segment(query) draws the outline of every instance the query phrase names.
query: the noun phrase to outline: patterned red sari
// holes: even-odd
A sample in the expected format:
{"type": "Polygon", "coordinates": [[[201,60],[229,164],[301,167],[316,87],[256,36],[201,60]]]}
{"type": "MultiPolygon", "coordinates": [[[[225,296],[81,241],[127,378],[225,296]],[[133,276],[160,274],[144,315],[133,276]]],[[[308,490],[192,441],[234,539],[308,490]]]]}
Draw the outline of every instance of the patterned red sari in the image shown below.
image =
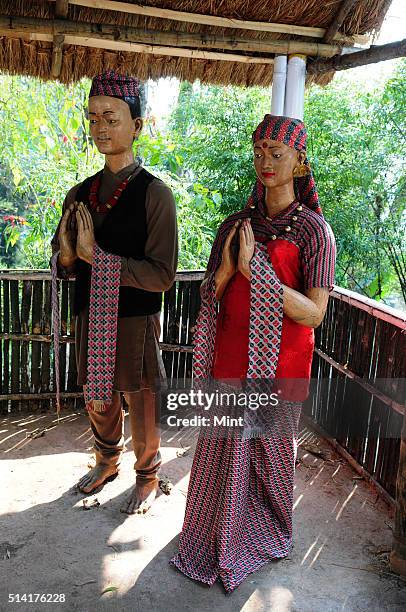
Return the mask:
{"type": "MultiPolygon", "coordinates": [[[[335,244],[331,229],[322,216],[314,180],[311,174],[295,183],[300,198],[270,220],[266,215],[263,184],[257,181],[246,207],[226,219],[219,229],[208,264],[208,278],[202,291],[202,304],[195,333],[194,378],[204,380],[213,377],[217,381],[228,379],[276,381],[281,391],[280,400],[274,412],[271,429],[257,436],[237,436],[232,430],[222,438],[199,435],[191,472],[184,522],[179,542],[179,551],[170,562],[190,578],[212,585],[219,578],[227,592],[233,591],[247,576],[268,562],[288,556],[292,541],[293,486],[297,430],[301,404],[307,395],[314,342],[314,330],[301,325],[283,315],[283,284],[303,293],[310,287],[332,287],[334,278],[335,244]],[[214,274],[220,263],[224,242],[235,221],[249,217],[256,241],[255,251],[251,264],[251,282],[237,272],[227,287],[217,317],[214,290],[214,274]]],[[[267,115],[253,134],[253,141],[263,138],[278,140],[298,150],[305,150],[306,133],[303,123],[295,119],[267,115]]]]}
{"type": "MultiPolygon", "coordinates": [[[[282,320],[282,330],[276,376],[290,378],[292,384],[282,389],[289,400],[279,403],[272,435],[243,440],[231,434],[225,439],[199,437],[191,473],[185,518],[179,545],[179,552],[171,561],[176,567],[191,578],[211,585],[219,578],[227,592],[231,592],[251,573],[269,561],[284,557],[289,553],[292,537],[292,518],[295,441],[301,405],[298,401],[307,393],[307,385],[296,387],[294,377],[309,380],[313,348],[314,330],[298,324],[285,316],[282,320]]],[[[249,362],[250,283],[238,272],[230,282],[223,297],[217,321],[213,368],[212,372],[215,379],[246,379],[249,362]]],[[[298,247],[285,239],[267,242],[267,252],[280,281],[297,290],[303,285],[298,247]]]]}

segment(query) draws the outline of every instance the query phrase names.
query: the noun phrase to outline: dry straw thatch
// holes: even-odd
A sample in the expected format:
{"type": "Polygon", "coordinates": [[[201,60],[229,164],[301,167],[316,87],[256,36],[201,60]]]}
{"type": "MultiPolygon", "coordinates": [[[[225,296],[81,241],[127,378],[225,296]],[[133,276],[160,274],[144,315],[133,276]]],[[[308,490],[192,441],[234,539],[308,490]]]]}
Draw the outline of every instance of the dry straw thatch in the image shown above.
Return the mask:
{"type": "MultiPolygon", "coordinates": [[[[172,76],[191,81],[197,79],[207,83],[268,86],[272,81],[272,63],[247,64],[239,62],[146,54],[65,44],[63,48],[61,65],[58,77],[60,81],[68,83],[112,68],[135,74],[142,79],[172,76]]],[[[236,19],[325,28],[330,26],[343,0],[304,0],[300,3],[292,0],[149,0],[142,2],[126,0],[128,3],[236,19]]],[[[90,24],[115,24],[118,33],[121,26],[172,33],[188,33],[252,41],[299,40],[297,36],[248,30],[223,28],[158,18],[70,5],[66,19],[72,22],[90,24]]],[[[15,74],[27,74],[46,79],[51,78],[53,41],[30,40],[30,37],[7,31],[6,35],[0,34],[0,70],[15,74]]],[[[341,26],[340,33],[349,36],[368,34],[379,30],[391,0],[357,0],[341,26]]],[[[49,20],[53,20],[55,16],[55,1],[25,0],[0,0],[0,12],[2,16],[49,20]]],[[[324,84],[331,79],[332,73],[312,77],[313,82],[324,84]]],[[[270,59],[273,54],[251,53],[247,55],[270,59]]],[[[300,41],[321,42],[320,39],[300,37],[300,41]]],[[[222,51],[218,47],[211,50],[217,52],[222,51]]]]}

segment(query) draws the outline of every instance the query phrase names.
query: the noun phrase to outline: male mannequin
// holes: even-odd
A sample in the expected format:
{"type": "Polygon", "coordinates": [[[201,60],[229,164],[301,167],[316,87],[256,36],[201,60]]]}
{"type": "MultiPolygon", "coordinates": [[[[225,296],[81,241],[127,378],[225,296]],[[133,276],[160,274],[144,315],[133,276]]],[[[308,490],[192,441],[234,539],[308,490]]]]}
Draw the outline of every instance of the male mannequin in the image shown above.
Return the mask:
{"type": "Polygon", "coordinates": [[[121,256],[115,366],[112,403],[104,413],[89,409],[90,424],[95,437],[96,465],[76,484],[83,493],[92,493],[117,476],[124,444],[121,396],[123,392],[129,407],[130,424],[135,455],[136,485],[121,510],[129,514],[146,512],[155,498],[158,485],[157,473],[161,463],[159,448],[160,438],[156,423],[157,387],[165,375],[158,345],[160,328],[159,315],[162,293],[172,285],[176,271],[178,246],[175,203],[171,191],[163,182],[146,172],[135,158],[132,147],[142,128],[137,80],[111,71],[93,78],[89,99],[90,133],[99,151],[105,155],[106,162],[103,171],[72,188],[66,196],[63,215],[53,240],[53,252],[58,251],[58,275],[63,278],[76,274],[76,353],[78,372],[78,384],[85,384],[87,379],[87,350],[89,338],[89,305],[90,283],[95,243],[114,256],[121,256]]]}

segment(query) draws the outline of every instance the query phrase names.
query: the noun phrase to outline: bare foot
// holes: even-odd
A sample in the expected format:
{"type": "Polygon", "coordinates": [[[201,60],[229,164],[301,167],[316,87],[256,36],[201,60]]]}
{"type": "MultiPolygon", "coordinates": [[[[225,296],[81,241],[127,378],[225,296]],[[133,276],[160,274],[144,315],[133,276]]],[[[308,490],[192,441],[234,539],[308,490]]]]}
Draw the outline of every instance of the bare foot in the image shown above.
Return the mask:
{"type": "Polygon", "coordinates": [[[142,514],[147,512],[155,499],[158,487],[158,479],[141,484],[137,482],[128,498],[120,509],[121,512],[129,514],[137,513],[142,514]]]}
{"type": "Polygon", "coordinates": [[[111,466],[103,464],[98,464],[80,479],[76,486],[82,493],[98,493],[105,483],[115,479],[118,474],[117,466],[111,466]]]}

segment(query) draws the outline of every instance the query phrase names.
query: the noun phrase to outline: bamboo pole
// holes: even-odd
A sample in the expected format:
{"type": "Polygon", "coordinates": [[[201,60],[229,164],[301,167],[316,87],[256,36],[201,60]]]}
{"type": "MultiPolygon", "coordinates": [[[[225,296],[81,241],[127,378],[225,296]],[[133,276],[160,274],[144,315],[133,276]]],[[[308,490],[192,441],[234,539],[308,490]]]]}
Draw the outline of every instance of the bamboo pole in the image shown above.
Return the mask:
{"type": "Polygon", "coordinates": [[[325,34],[323,38],[323,42],[329,43],[334,39],[346,17],[349,13],[357,0],[343,0],[338,10],[325,34]]]}
{"type": "Polygon", "coordinates": [[[316,354],[327,363],[329,363],[336,370],[357,383],[361,387],[367,391],[371,396],[375,397],[388,406],[397,413],[402,415],[406,414],[405,404],[402,404],[377,389],[366,380],[356,374],[336,361],[331,357],[316,347],[313,352],[316,354]]]}
{"type": "Polygon", "coordinates": [[[406,56],[406,39],[383,45],[372,46],[368,49],[342,55],[337,55],[329,59],[318,59],[313,62],[308,64],[308,74],[320,74],[332,71],[336,71],[345,70],[361,66],[406,56]]]}
{"type": "MultiPolygon", "coordinates": [[[[195,24],[208,25],[216,27],[255,31],[267,33],[279,33],[323,39],[327,30],[323,28],[245,20],[172,10],[123,2],[104,0],[70,0],[71,5],[81,6],[94,9],[121,12],[129,14],[138,15],[195,24]]],[[[334,38],[340,42],[354,44],[354,43],[365,44],[369,39],[369,37],[361,36],[344,36],[337,33],[334,38]]]]}
{"type": "Polygon", "coordinates": [[[316,42],[306,42],[294,40],[277,40],[269,39],[263,40],[249,39],[192,33],[152,30],[122,26],[118,29],[116,25],[106,24],[97,24],[97,28],[92,23],[61,20],[53,20],[27,17],[8,17],[0,16],[0,30],[8,35],[23,32],[52,35],[56,33],[65,35],[65,43],[77,44],[105,48],[105,44],[113,45],[113,50],[118,43],[120,50],[134,50],[133,44],[138,45],[142,44],[149,48],[155,46],[170,46],[174,55],[179,50],[197,53],[193,48],[207,52],[211,49],[218,49],[222,51],[268,53],[293,54],[298,53],[312,56],[331,57],[339,53],[341,49],[338,45],[326,45],[316,42]],[[89,45],[89,41],[99,41],[89,45]]]}
{"type": "MultiPolygon", "coordinates": [[[[108,50],[130,52],[175,57],[182,57],[192,59],[200,59],[214,61],[225,61],[242,63],[247,64],[273,64],[273,58],[265,57],[257,57],[227,53],[212,52],[177,48],[173,47],[154,46],[134,43],[109,41],[101,39],[70,36],[65,36],[65,44],[75,45],[108,50]]],[[[32,41],[36,41],[53,42],[53,35],[38,33],[32,33],[13,31],[13,35],[19,38],[32,41]]],[[[0,36],[6,34],[0,29],[0,36]]]]}

